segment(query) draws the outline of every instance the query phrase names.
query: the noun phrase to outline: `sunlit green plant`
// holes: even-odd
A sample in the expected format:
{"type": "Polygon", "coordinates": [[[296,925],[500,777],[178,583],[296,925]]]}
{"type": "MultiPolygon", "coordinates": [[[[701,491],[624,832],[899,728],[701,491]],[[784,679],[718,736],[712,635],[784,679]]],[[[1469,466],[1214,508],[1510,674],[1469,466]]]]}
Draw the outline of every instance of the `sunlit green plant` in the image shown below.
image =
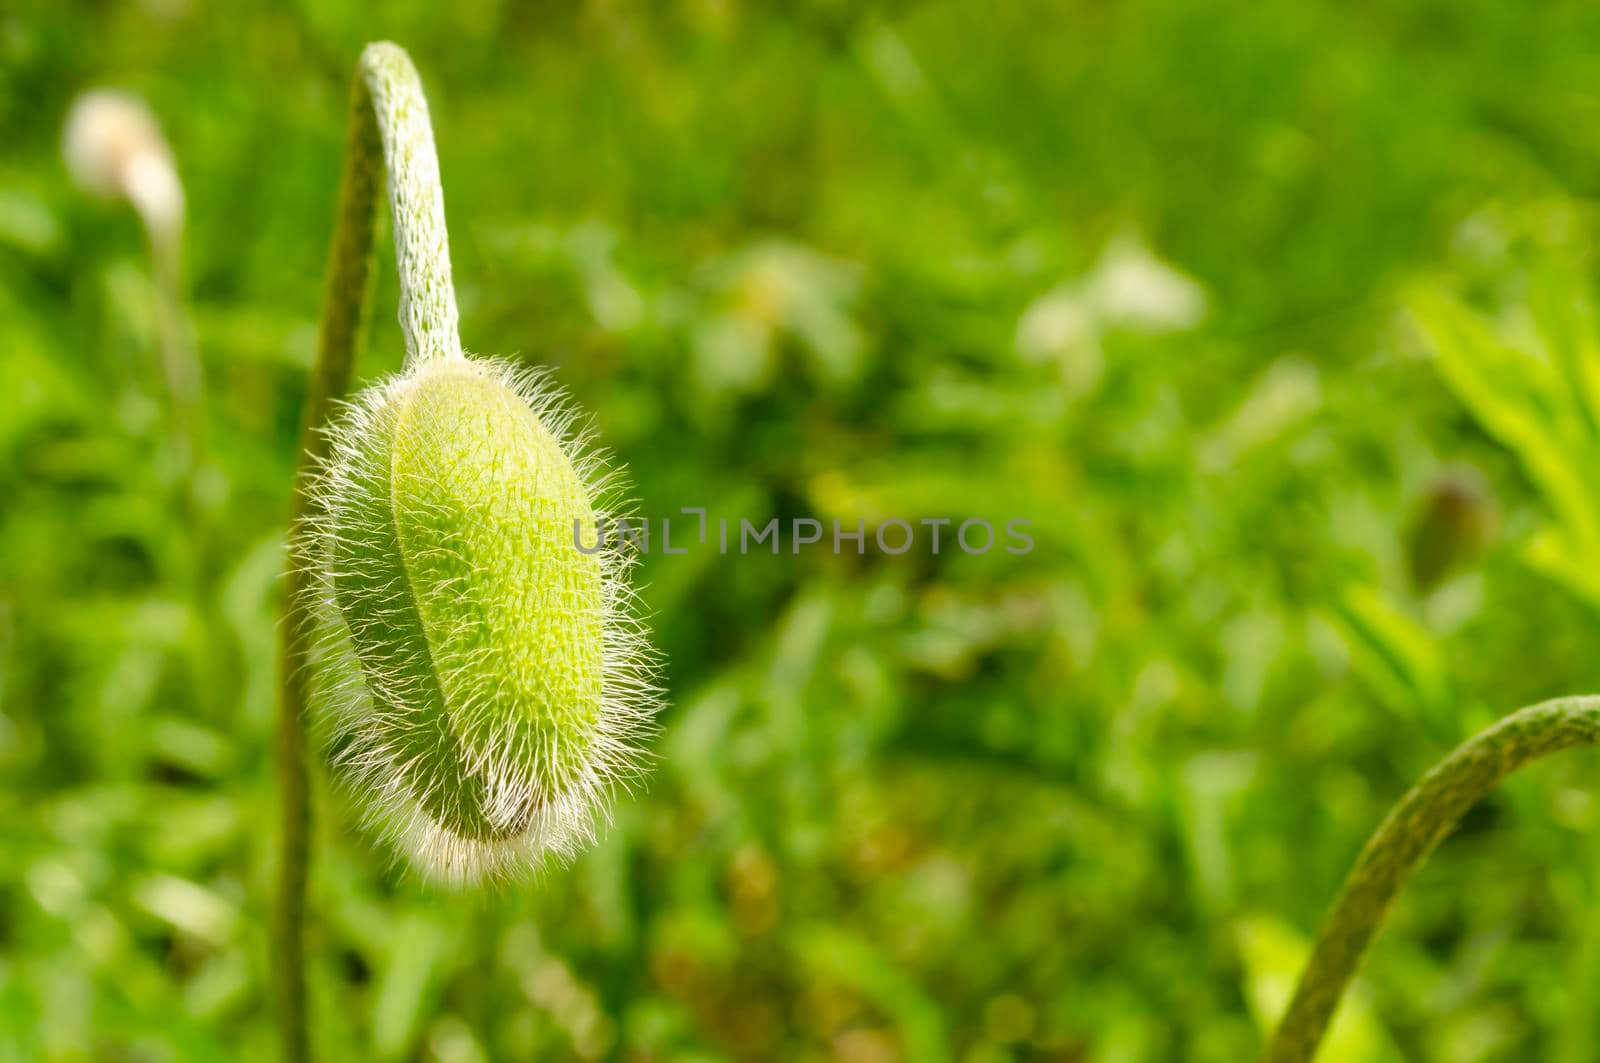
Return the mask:
{"type": "MultiPolygon", "coordinates": [[[[1541,488],[1556,519],[1525,548],[1525,559],[1593,604],[1600,604],[1596,559],[1600,557],[1600,493],[1593,475],[1600,452],[1600,334],[1574,273],[1553,271],[1541,278],[1532,314],[1539,351],[1505,342],[1483,318],[1459,303],[1431,292],[1420,294],[1413,309],[1435,347],[1442,378],[1490,432],[1518,454],[1532,480],[1541,488]]],[[[1311,957],[1266,1051],[1265,1063],[1304,1063],[1314,1058],[1341,998],[1391,904],[1413,872],[1474,805],[1509,774],[1528,762],[1564,749],[1600,744],[1600,696],[1559,699],[1522,709],[1467,741],[1425,776],[1390,813],[1363,850],[1321,928],[1311,957]]]]}
{"type": "Polygon", "coordinates": [[[543,374],[464,355],[459,340],[441,190],[427,107],[414,68],[402,48],[381,42],[365,49],[353,92],[350,129],[319,353],[305,418],[283,633],[280,745],[284,800],[283,852],[276,934],[286,1050],[290,1058],[308,1057],[302,966],[308,827],[306,709],[325,726],[335,777],[416,874],[449,885],[466,885],[536,867],[548,855],[569,856],[591,837],[612,785],[634,771],[636,743],[656,707],[649,652],[625,580],[628,558],[617,549],[579,550],[575,539],[594,540],[600,514],[614,512],[614,491],[575,414],[543,374]],[[343,404],[369,277],[380,162],[388,171],[406,355],[403,370],[343,404]]]}

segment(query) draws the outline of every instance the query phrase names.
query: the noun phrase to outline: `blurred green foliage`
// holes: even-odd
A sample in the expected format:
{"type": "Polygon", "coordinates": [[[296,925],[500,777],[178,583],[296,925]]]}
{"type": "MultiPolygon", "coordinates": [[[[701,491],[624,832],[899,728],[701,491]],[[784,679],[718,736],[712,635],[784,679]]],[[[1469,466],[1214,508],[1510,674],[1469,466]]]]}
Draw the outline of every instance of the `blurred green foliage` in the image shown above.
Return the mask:
{"type": "MultiPolygon", "coordinates": [[[[1591,278],[1600,176],[1600,9],[1473,0],[1371,4],[807,2],[297,4],[227,9],[149,0],[0,9],[0,978],[0,1059],[268,1059],[274,1048],[264,940],[273,857],[272,694],[275,600],[294,444],[334,206],[347,81],[362,43],[388,36],[412,50],[433,105],[467,346],[553,366],[630,470],[647,515],[702,504],[716,518],[1031,518],[1034,552],[648,556],[642,572],[672,695],[648,785],[621,803],[605,843],[572,866],[490,897],[435,894],[395,872],[331,795],[319,794],[313,982],[317,1042],[329,1059],[1237,1060],[1249,1058],[1297,972],[1311,931],[1364,837],[1419,771],[1487,720],[1540,697],[1600,689],[1600,531],[1591,278]],[[148,261],[132,214],[78,193],[59,159],[60,122],[77,92],[106,83],[140,93],[162,120],[188,194],[187,295],[207,378],[206,461],[188,483],[163,408],[148,261]]],[[[1330,1059],[1592,1060],[1600,983],[1600,859],[1592,755],[1533,770],[1471,816],[1415,883],[1379,944],[1330,1059]]],[[[364,376],[398,365],[394,275],[385,254],[364,376]]]]}

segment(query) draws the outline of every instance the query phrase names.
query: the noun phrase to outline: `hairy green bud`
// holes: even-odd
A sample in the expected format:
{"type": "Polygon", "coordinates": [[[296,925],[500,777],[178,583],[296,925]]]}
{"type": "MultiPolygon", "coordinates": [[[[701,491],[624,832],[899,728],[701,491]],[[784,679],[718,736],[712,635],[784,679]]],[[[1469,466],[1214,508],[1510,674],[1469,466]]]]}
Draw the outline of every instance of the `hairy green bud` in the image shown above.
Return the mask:
{"type": "Polygon", "coordinates": [[[650,655],[625,578],[630,559],[617,544],[594,549],[601,512],[614,511],[611,486],[574,415],[544,374],[461,353],[438,174],[425,102],[404,52],[380,43],[363,54],[363,75],[388,168],[407,368],[359,394],[327,430],[327,457],[310,491],[302,564],[309,566],[319,647],[315,707],[336,773],[375,827],[427,878],[459,885],[537,865],[547,855],[570,856],[591,838],[614,784],[632,774],[639,733],[648,728],[656,702],[650,655]]]}
{"type": "Polygon", "coordinates": [[[572,416],[541,378],[494,362],[453,357],[419,362],[413,369],[362,394],[334,428],[332,457],[321,483],[320,556],[326,628],[334,682],[325,700],[337,765],[374,820],[427,876],[458,883],[513,869],[549,852],[567,856],[592,836],[594,813],[613,781],[629,772],[633,742],[653,709],[647,648],[627,607],[626,556],[611,548],[589,553],[576,543],[596,540],[597,463],[571,434],[572,416]]]}

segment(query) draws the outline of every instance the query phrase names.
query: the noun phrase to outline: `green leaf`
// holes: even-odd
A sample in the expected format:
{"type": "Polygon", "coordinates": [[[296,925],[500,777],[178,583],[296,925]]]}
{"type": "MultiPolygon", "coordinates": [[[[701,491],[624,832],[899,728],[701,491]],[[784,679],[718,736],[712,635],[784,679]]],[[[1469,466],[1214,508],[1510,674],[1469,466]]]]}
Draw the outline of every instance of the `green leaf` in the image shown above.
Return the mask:
{"type": "Polygon", "coordinates": [[[1575,542],[1563,529],[1547,528],[1535,535],[1523,550],[1523,558],[1530,566],[1574,593],[1595,607],[1600,609],[1600,568],[1595,565],[1596,553],[1595,545],[1575,542]]]}
{"type": "Polygon", "coordinates": [[[1482,318],[1455,300],[1430,292],[1414,299],[1412,308],[1435,343],[1440,371],[1445,380],[1491,434],[1515,451],[1564,524],[1585,541],[1600,541],[1600,510],[1589,471],[1595,467],[1595,437],[1585,429],[1574,399],[1560,373],[1550,363],[1501,342],[1482,318]]]}
{"type": "Polygon", "coordinates": [[[1453,697],[1445,664],[1435,639],[1420,623],[1391,605],[1377,588],[1351,585],[1339,596],[1330,618],[1350,649],[1352,667],[1380,699],[1397,711],[1419,715],[1442,734],[1452,737],[1459,729],[1450,719],[1453,697]]]}
{"type": "Polygon", "coordinates": [[[1537,272],[1529,295],[1534,324],[1555,365],[1560,369],[1589,435],[1600,440],[1600,339],[1597,335],[1594,308],[1582,273],[1576,269],[1562,265],[1546,267],[1537,272]]]}

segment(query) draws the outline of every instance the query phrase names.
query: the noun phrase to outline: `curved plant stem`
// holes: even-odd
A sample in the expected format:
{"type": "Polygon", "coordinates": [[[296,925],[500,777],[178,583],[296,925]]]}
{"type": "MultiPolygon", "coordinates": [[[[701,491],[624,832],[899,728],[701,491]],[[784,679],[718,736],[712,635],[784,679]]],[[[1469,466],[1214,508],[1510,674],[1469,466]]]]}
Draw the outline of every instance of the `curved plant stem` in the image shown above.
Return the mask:
{"type": "Polygon", "coordinates": [[[1322,926],[1311,957],[1288,1008],[1267,1047],[1264,1063],[1308,1063],[1314,1056],[1341,997],[1394,898],[1426,856],[1448,835],[1463,815],[1506,776],[1528,762],[1563,749],[1600,744],[1600,696],[1557,699],[1519,710],[1461,745],[1432,770],[1391,811],[1363,850],[1322,926]]]}
{"type": "Polygon", "coordinates": [[[300,455],[294,481],[283,623],[280,630],[278,756],[281,796],[281,852],[273,931],[275,983],[280,1011],[284,1059],[300,1063],[311,1058],[305,983],[305,921],[311,826],[308,743],[306,738],[307,670],[312,644],[312,557],[308,556],[309,526],[316,517],[313,484],[329,448],[324,427],[348,389],[372,271],[380,166],[387,166],[401,294],[400,319],[406,342],[408,363],[420,358],[461,356],[437,162],[427,109],[416,72],[403,48],[380,42],[365,49],[352,89],[337,221],[327,274],[324,314],[300,432],[300,455]]]}
{"type": "Polygon", "coordinates": [[[360,63],[361,79],[370,93],[371,113],[364,120],[375,121],[382,140],[385,161],[389,174],[389,193],[400,287],[399,319],[405,339],[407,367],[421,359],[462,356],[438,163],[427,105],[415,68],[403,48],[381,41],[365,48],[360,63]]]}

